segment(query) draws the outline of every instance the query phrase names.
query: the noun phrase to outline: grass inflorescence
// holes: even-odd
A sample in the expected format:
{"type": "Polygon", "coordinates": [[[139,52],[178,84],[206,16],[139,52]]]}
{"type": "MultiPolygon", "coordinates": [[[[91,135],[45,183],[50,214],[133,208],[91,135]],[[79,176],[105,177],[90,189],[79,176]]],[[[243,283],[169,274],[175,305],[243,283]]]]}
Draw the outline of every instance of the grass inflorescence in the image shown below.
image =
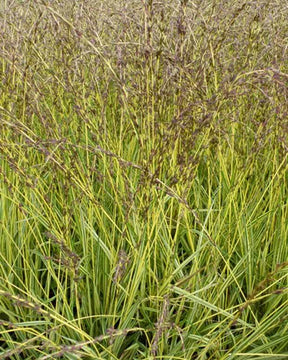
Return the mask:
{"type": "Polygon", "coordinates": [[[0,355],[0,359],[156,359],[243,360],[288,358],[288,211],[287,207],[288,101],[287,7],[284,1],[153,0],[123,1],[17,0],[0,4],[0,355]]]}

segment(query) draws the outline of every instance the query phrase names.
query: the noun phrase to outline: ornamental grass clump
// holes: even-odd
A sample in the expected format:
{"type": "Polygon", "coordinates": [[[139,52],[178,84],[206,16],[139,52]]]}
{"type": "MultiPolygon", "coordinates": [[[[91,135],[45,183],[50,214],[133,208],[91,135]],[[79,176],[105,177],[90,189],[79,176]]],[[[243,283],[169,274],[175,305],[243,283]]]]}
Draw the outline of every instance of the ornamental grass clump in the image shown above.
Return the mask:
{"type": "Polygon", "coordinates": [[[3,2],[0,9],[0,359],[177,359],[223,360],[284,359],[288,357],[288,235],[287,182],[288,126],[287,7],[283,1],[193,1],[115,0],[99,1],[36,0],[23,2],[3,2]]]}

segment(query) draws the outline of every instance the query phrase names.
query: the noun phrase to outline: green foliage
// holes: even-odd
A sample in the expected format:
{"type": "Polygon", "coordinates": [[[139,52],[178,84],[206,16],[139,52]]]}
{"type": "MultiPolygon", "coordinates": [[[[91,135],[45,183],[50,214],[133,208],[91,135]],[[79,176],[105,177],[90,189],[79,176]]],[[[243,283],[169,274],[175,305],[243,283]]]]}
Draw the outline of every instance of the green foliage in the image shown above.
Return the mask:
{"type": "Polygon", "coordinates": [[[164,1],[94,1],[39,0],[22,2],[4,2],[0,9],[0,197],[0,359],[142,359],[215,360],[288,359],[288,296],[287,121],[288,82],[287,53],[287,6],[281,1],[164,1]]]}

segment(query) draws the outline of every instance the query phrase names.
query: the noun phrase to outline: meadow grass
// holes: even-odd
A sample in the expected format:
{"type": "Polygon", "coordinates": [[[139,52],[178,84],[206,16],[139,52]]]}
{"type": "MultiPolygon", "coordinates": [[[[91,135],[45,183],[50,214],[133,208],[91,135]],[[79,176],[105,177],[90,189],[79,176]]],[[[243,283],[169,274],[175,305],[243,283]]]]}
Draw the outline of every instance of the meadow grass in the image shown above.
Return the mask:
{"type": "Polygon", "coordinates": [[[288,211],[287,207],[288,101],[288,9],[284,1],[152,0],[108,1],[29,0],[23,1],[4,1],[0,8],[0,197],[0,359],[122,359],[229,360],[288,359],[288,211]]]}

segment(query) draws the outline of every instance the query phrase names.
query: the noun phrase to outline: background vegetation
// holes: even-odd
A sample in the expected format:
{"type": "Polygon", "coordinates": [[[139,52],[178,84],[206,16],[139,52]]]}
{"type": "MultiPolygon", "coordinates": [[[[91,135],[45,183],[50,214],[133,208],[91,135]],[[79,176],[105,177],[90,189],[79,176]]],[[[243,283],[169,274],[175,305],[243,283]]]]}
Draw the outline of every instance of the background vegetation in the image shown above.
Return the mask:
{"type": "Polygon", "coordinates": [[[108,0],[51,0],[2,1],[0,19],[0,181],[0,359],[200,359],[288,359],[288,220],[287,198],[288,8],[284,1],[210,0],[198,1],[108,0]]]}

